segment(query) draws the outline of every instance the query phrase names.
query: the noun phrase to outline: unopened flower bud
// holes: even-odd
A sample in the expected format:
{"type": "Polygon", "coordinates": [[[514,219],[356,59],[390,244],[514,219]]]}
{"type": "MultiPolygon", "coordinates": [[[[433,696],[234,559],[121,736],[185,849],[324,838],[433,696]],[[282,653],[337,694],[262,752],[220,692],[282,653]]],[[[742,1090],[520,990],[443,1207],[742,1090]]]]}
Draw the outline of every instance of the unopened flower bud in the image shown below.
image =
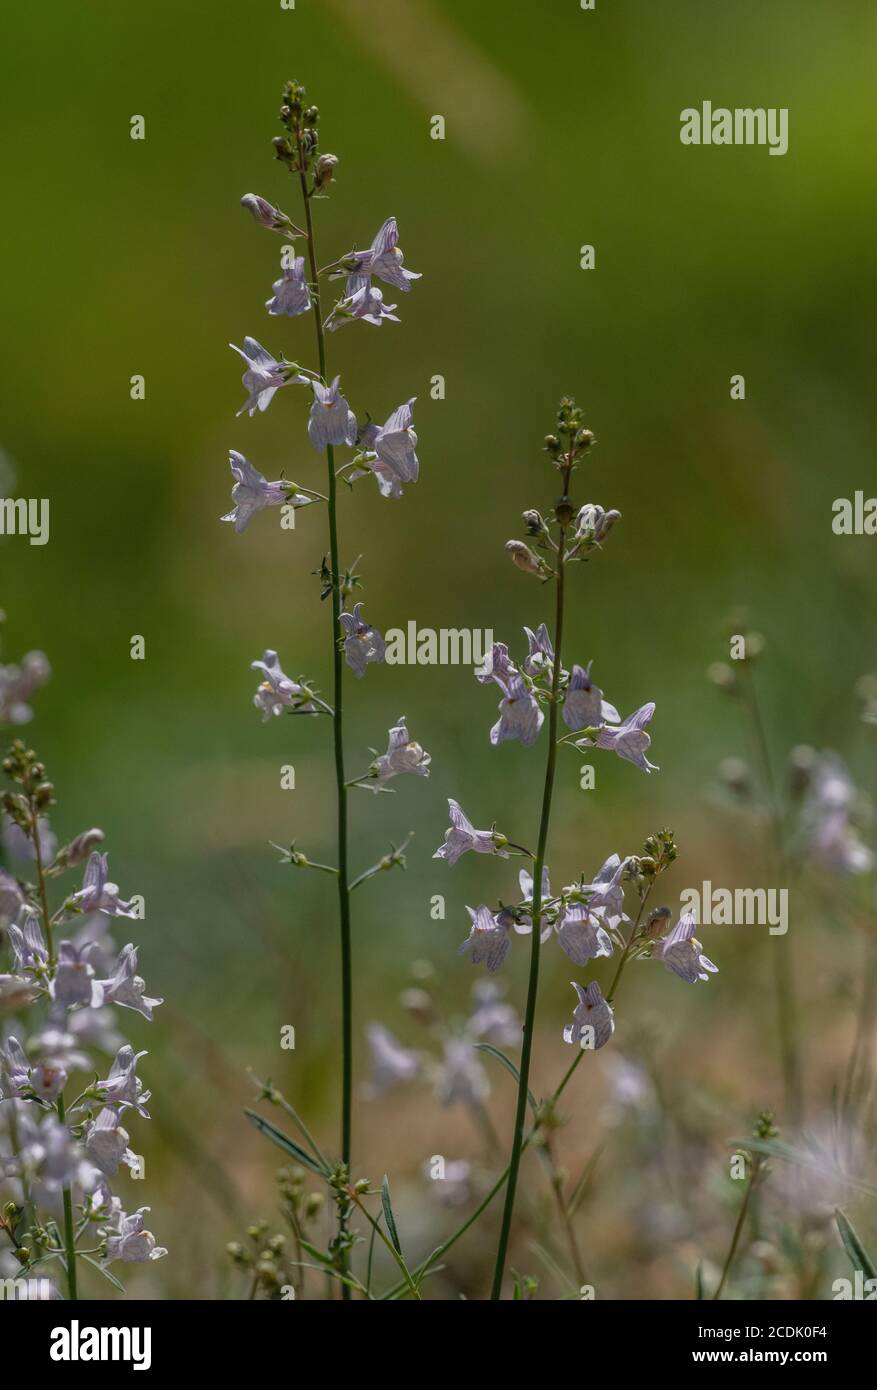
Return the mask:
{"type": "Polygon", "coordinates": [[[671,918],[672,914],[669,907],[664,906],[653,910],[649,915],[643,931],[644,936],[653,940],[662,935],[671,918]]]}
{"type": "Polygon", "coordinates": [[[339,161],[337,156],[330,154],[321,154],[314,164],[314,184],[316,189],[321,189],[334,180],[334,171],[339,161]]]}
{"type": "Polygon", "coordinates": [[[544,569],[544,564],[525,543],[517,540],[508,540],[505,547],[515,565],[524,572],[536,575],[541,575],[544,569]]]}
{"type": "MultiPolygon", "coordinates": [[[[240,200],[242,206],[247,209],[260,225],[270,230],[281,231],[288,229],[291,225],[290,219],[279,209],[260,196],[253,194],[246,194],[240,200]]],[[[277,137],[285,144],[282,137],[277,137]]]]}
{"type": "Polygon", "coordinates": [[[543,534],[547,530],[544,520],[538,510],[532,509],[528,509],[522,515],[524,521],[527,527],[528,534],[532,536],[538,536],[543,534]]]}

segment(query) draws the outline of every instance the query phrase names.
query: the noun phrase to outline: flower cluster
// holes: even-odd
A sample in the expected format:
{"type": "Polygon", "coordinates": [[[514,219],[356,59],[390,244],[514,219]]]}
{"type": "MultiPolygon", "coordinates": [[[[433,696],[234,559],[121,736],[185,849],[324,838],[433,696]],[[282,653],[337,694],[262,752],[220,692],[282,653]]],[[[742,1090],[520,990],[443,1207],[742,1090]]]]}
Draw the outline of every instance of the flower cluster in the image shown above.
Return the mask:
{"type": "Polygon", "coordinates": [[[3,795],[3,812],[18,834],[12,841],[17,870],[0,869],[0,917],[10,957],[7,972],[0,975],[0,1009],[4,1018],[0,1056],[0,1183],[12,1194],[3,1218],[21,1272],[59,1260],[65,1269],[69,1294],[76,1297],[76,1264],[80,1258],[104,1270],[112,1261],[137,1262],[156,1260],[165,1254],[145,1225],[146,1206],[129,1212],[114,1188],[122,1166],[141,1179],[144,1161],[133,1151],[127,1126],[133,1118],[148,1119],[149,1094],[137,1072],[144,1055],[125,1040],[119,1010],[135,1011],[149,1022],[162,999],[150,996],[138,971],[138,948],[130,941],[117,950],[111,938],[111,921],[142,918],[140,900],[124,898],[109,876],[107,855],[98,849],[104,833],[92,828],[57,849],[46,818],[55,792],[37,755],[16,739],[2,764],[12,788],[3,795]],[[81,886],[70,891],[52,912],[49,905],[49,885],[62,874],[78,868],[82,874],[81,886]],[[112,1061],[95,1064],[91,1050],[111,1056],[112,1061]]]}

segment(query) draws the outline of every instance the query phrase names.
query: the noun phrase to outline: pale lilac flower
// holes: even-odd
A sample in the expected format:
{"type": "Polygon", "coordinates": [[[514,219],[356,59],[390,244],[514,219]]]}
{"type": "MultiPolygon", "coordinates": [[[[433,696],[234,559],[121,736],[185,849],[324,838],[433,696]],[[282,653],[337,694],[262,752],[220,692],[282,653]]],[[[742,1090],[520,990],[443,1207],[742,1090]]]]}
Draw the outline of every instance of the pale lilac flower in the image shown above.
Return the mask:
{"type": "Polygon", "coordinates": [[[21,916],[18,923],[10,923],[7,932],[12,949],[16,970],[24,971],[30,970],[38,972],[46,965],[48,954],[39,916],[35,913],[24,911],[21,916]]]}
{"type": "Polygon", "coordinates": [[[486,655],[482,664],[475,672],[476,679],[482,684],[488,684],[493,680],[504,689],[512,677],[519,674],[517,669],[510,658],[507,645],[503,643],[494,642],[490,651],[486,655]]]}
{"type": "Polygon", "coordinates": [[[587,905],[591,910],[600,909],[607,926],[612,929],[629,920],[624,912],[624,889],[622,883],[623,875],[628,863],[628,858],[621,859],[617,854],[613,854],[603,864],[592,882],[588,884],[573,885],[564,890],[565,894],[575,896],[581,894],[586,896],[587,905]]]}
{"type": "Polygon", "coordinates": [[[113,1063],[108,1077],[96,1083],[100,1090],[104,1101],[120,1109],[133,1108],[143,1118],[150,1118],[145,1106],[151,1095],[151,1091],[144,1091],[136,1070],[138,1060],[148,1054],[144,1051],[135,1054],[132,1047],[127,1044],[120,1048],[113,1063]]]}
{"type": "Polygon", "coordinates": [[[396,304],[386,305],[381,291],[369,283],[364,283],[353,294],[338,302],[325,321],[324,328],[328,331],[335,331],[346,323],[358,320],[362,320],[379,327],[384,320],[399,322],[398,316],[391,312],[396,308],[396,304]]]}
{"type": "Polygon", "coordinates": [[[631,762],[646,772],[660,770],[645,757],[652,740],[643,727],[654,717],[655,703],[647,703],[617,726],[604,725],[597,730],[594,738],[584,738],[576,742],[577,747],[595,746],[615,752],[621,758],[631,762]]]}
{"type": "Polygon", "coordinates": [[[433,859],[445,859],[450,866],[454,865],[464,853],[468,851],[497,855],[504,858],[508,858],[508,852],[504,847],[507,842],[506,837],[498,833],[495,829],[479,831],[475,829],[464,813],[458,802],[449,798],[448,803],[451,826],[445,833],[445,842],[433,855],[433,859]]]}
{"type": "Polygon", "coordinates": [[[157,1260],[168,1253],[166,1248],[156,1246],[155,1239],[151,1232],[144,1228],[144,1213],[149,1211],[150,1207],[141,1207],[136,1213],[121,1217],[117,1234],[110,1235],[107,1240],[107,1250],[104,1265],[116,1259],[128,1262],[141,1262],[157,1260]]]}
{"type": "Polygon", "coordinates": [[[238,451],[229,450],[229,463],[235,481],[231,493],[234,505],[231,511],[222,516],[221,520],[233,523],[236,534],[242,533],[255,515],[265,508],[290,503],[294,508],[303,506],[314,500],[299,494],[291,493],[290,485],[282,480],[270,482],[238,451]]]}
{"type": "Polygon", "coordinates": [[[524,746],[531,746],[535,741],[544,721],[544,714],[535,697],[520,676],[516,675],[511,677],[505,687],[505,692],[499,706],[500,718],[490,731],[490,743],[496,746],[504,741],[518,739],[524,746]]]}
{"type": "Polygon", "coordinates": [[[8,1079],[9,1091],[4,1086],[2,1094],[4,1099],[12,1095],[21,1097],[28,1091],[30,1083],[30,1063],[17,1037],[9,1036],[5,1048],[0,1049],[0,1058],[3,1064],[2,1070],[8,1079]]]}
{"type": "Polygon", "coordinates": [[[75,1140],[66,1126],[53,1114],[47,1114],[31,1142],[26,1145],[22,1157],[27,1166],[35,1171],[37,1180],[49,1193],[59,1192],[63,1187],[78,1183],[87,1188],[93,1180],[94,1170],[85,1159],[83,1149],[75,1140]]]}
{"type": "Polygon", "coordinates": [[[428,778],[431,757],[419,744],[410,739],[404,716],[400,716],[397,724],[389,730],[388,747],[387,753],[376,758],[370,768],[370,780],[380,786],[398,773],[412,773],[428,778]]]}
{"type": "Polygon", "coordinates": [[[251,669],[261,671],[265,678],[260,684],[254,696],[254,705],[262,711],[264,723],[274,716],[280,716],[286,708],[295,708],[307,713],[315,712],[315,707],[300,684],[287,677],[281,669],[277,652],[266,649],[262,660],[251,662],[251,669]]]}
{"type": "Polygon", "coordinates": [[[555,657],[554,649],[546,625],[543,621],[535,633],[530,628],[525,626],[524,631],[528,640],[528,653],[522,665],[523,672],[534,678],[551,671],[555,657]]]}
{"type": "Polygon", "coordinates": [[[398,229],[396,219],[391,217],[385,221],[368,249],[361,252],[353,251],[342,259],[342,269],[334,274],[332,279],[347,272],[346,296],[350,297],[365,284],[369,283],[369,277],[375,276],[403,292],[409,292],[411,279],[422,278],[420,274],[405,269],[403,255],[398,246],[398,229]]]}
{"type": "Polygon", "coordinates": [[[89,947],[79,949],[70,941],[62,941],[58,949],[58,960],[56,972],[51,987],[52,998],[59,1008],[69,1009],[79,1005],[90,1007],[100,1007],[103,1002],[103,990],[95,978],[94,969],[87,958],[89,947]]]}
{"type": "Polygon", "coordinates": [[[145,982],[136,972],[138,956],[137,948],[129,942],[120,952],[113,975],[99,982],[103,988],[104,1002],[117,1004],[141,1013],[148,1021],[152,1021],[153,1009],[163,1003],[163,999],[144,996],[145,982]]]}
{"type": "Polygon", "coordinates": [[[372,1023],[366,1027],[366,1037],[372,1064],[371,1077],[365,1089],[367,1098],[377,1098],[398,1083],[414,1080],[420,1072],[420,1062],[416,1052],[406,1048],[382,1024],[372,1023]]]}
{"type": "Polygon", "coordinates": [[[371,662],[383,662],[385,658],[385,643],[382,635],[362,618],[362,603],[357,603],[352,613],[342,611],[339,615],[339,620],[344,630],[344,645],[347,664],[358,678],[363,678],[367,664],[371,662]]]}
{"type": "MultiPolygon", "coordinates": [[[[0,1060],[4,1062],[11,1089],[6,1095],[13,1094],[23,1098],[34,1097],[52,1105],[64,1089],[68,1078],[68,1068],[63,1057],[48,1054],[33,1066],[15,1036],[9,1036],[5,1050],[0,1050],[0,1060]]],[[[41,1046],[52,1042],[51,1036],[47,1034],[39,1039],[41,1046]]],[[[84,1059],[88,1066],[88,1058],[84,1059]]]]}
{"type": "Polygon", "coordinates": [[[305,275],[305,264],[304,257],[294,257],[290,266],[284,269],[281,278],[273,283],[274,296],[265,303],[268,313],[274,316],[299,316],[309,311],[312,304],[310,288],[305,275]]]}
{"type": "Polygon", "coordinates": [[[563,1031],[564,1041],[597,1050],[608,1042],[614,1030],[614,1020],[612,1008],[603,997],[599,984],[594,980],[584,988],[573,981],[579,1002],[574,1011],[572,1024],[566,1026],[563,1031]]]}
{"type": "Polygon", "coordinates": [[[85,1150],[88,1157],[105,1176],[114,1177],[118,1172],[120,1164],[125,1163],[130,1169],[138,1164],[137,1156],[129,1149],[129,1134],[121,1125],[119,1112],[112,1106],[108,1105],[102,1110],[97,1119],[90,1123],[86,1131],[85,1150]]]}
{"type": "Polygon", "coordinates": [[[842,759],[835,752],[825,752],[816,757],[810,773],[809,786],[800,814],[800,830],[805,850],[829,870],[847,874],[869,873],[874,864],[874,854],[862,840],[852,818],[863,800],[842,759]]]}
{"type": "Polygon", "coordinates": [[[652,952],[653,958],[661,960],[669,970],[687,983],[706,982],[710,973],[718,973],[718,968],[702,952],[701,944],[694,936],[697,924],[693,912],[688,912],[681,916],[676,924],[667,935],[655,943],[652,952]]]}
{"type": "Polygon", "coordinates": [[[236,415],[247,413],[252,417],[257,409],[265,412],[277,390],[284,386],[294,384],[307,384],[309,378],[288,368],[250,336],[244,338],[244,349],[228,344],[247,362],[247,368],[242,377],[242,381],[249,394],[247,399],[236,415]]]}
{"type": "Polygon", "coordinates": [[[583,548],[587,551],[599,546],[609,533],[616,522],[621,519],[621,513],[616,510],[606,511],[601,505],[590,503],[581,507],[576,519],[575,539],[577,551],[583,548]]]}
{"type": "Polygon", "coordinates": [[[340,393],[339,385],[340,377],[336,376],[330,385],[326,386],[316,380],[311,381],[314,398],[309,414],[308,434],[315,449],[322,450],[329,446],[352,445],[356,442],[357,430],[356,419],[346,400],[340,393]]]}
{"type": "Polygon", "coordinates": [[[443,1040],[444,1059],[435,1069],[434,1082],[437,1097],[442,1105],[449,1105],[455,1102],[462,1102],[477,1109],[483,1106],[490,1093],[489,1079],[475,1049],[467,1039],[459,1037],[450,1037],[443,1040]]]}
{"type": "Polygon", "coordinates": [[[476,1005],[465,1026],[465,1036],[486,1040],[496,1045],[513,1047],[521,1044],[522,1024],[515,1007],[504,999],[497,983],[491,979],[479,979],[472,990],[476,1005]]]}
{"type": "Polygon", "coordinates": [[[602,1112],[602,1119],[609,1125],[620,1124],[628,1115],[649,1116],[656,1108],[657,1099],[654,1086],[646,1070],[639,1064],[615,1052],[606,1057],[604,1075],[609,1087],[609,1098],[602,1112]]]}
{"type": "MultiPolygon", "coordinates": [[[[76,1040],[72,1032],[67,1030],[69,1020],[79,1015],[63,1013],[59,1018],[53,1017],[61,1012],[51,1008],[46,1025],[32,1036],[32,1046],[44,1060],[49,1059],[52,1065],[62,1068],[67,1073],[73,1070],[91,1070],[92,1061],[89,1055],[76,1048],[76,1040]]],[[[79,1013],[90,1014],[93,1010],[89,1009],[79,1013]]]]}
{"type": "Polygon", "coordinates": [[[68,1016],[67,1027],[75,1039],[106,1053],[114,1055],[125,1042],[116,1026],[116,1019],[113,1009],[106,1007],[76,1011],[68,1016]]]}
{"type": "Polygon", "coordinates": [[[503,913],[495,915],[487,905],[481,905],[476,909],[466,906],[471,919],[470,935],[459,949],[460,953],[470,952],[473,965],[484,964],[489,972],[494,972],[502,966],[510,947],[510,940],[507,921],[503,913]]]}
{"type": "Polygon", "coordinates": [[[601,915],[581,903],[566,904],[554,927],[561,947],[576,965],[585,966],[592,959],[602,956],[610,956],[613,950],[612,941],[602,923],[601,915]]]}
{"type": "Polygon", "coordinates": [[[570,730],[575,731],[591,726],[597,726],[604,723],[619,724],[621,718],[616,708],[604,699],[602,690],[592,683],[590,676],[592,662],[585,668],[578,665],[573,666],[562,709],[562,717],[570,730]]]}
{"type": "Polygon", "coordinates": [[[9,1037],[4,1051],[0,1051],[11,1087],[11,1091],[4,1091],[4,1097],[8,1098],[12,1095],[28,1099],[35,1097],[52,1106],[67,1084],[67,1070],[55,1058],[45,1058],[32,1067],[18,1038],[9,1037]]]}
{"type": "Polygon", "coordinates": [[[84,875],[82,889],[73,895],[72,901],[85,913],[98,911],[109,915],[136,919],[140,916],[137,907],[130,901],[124,901],[120,898],[118,885],[108,880],[108,856],[95,851],[89,856],[84,875]]]}
{"type": "Polygon", "coordinates": [[[20,664],[0,665],[0,722],[18,725],[29,722],[34,715],[28,703],[33,693],[46,684],[51,674],[48,659],[42,651],[30,651],[23,657],[20,664]]]}
{"type": "Polygon", "coordinates": [[[0,866],[0,925],[4,925],[15,921],[18,916],[25,901],[24,894],[17,879],[5,869],[0,866]]]}
{"type": "MultiPolygon", "coordinates": [[[[532,904],[534,880],[533,875],[527,868],[522,868],[519,873],[519,883],[522,897],[526,906],[518,911],[514,924],[515,932],[524,935],[532,933],[532,904]]],[[[551,895],[549,873],[548,867],[543,865],[541,877],[541,889],[540,902],[543,906],[551,895]]],[[[551,921],[543,922],[539,940],[544,944],[550,937],[552,930],[551,921]]]]}
{"type": "Polygon", "coordinates": [[[419,463],[416,452],[417,436],[413,428],[413,407],[416,397],[398,407],[381,427],[369,422],[362,430],[359,441],[362,448],[377,456],[373,459],[364,459],[364,468],[352,476],[360,476],[367,470],[375,474],[381,494],[388,497],[402,496],[402,483],[418,481],[419,463]]]}
{"type": "Polygon", "coordinates": [[[246,194],[240,200],[242,206],[247,209],[258,223],[264,228],[281,232],[288,233],[293,230],[293,225],[288,217],[282,211],[260,196],[253,194],[246,194]]]}

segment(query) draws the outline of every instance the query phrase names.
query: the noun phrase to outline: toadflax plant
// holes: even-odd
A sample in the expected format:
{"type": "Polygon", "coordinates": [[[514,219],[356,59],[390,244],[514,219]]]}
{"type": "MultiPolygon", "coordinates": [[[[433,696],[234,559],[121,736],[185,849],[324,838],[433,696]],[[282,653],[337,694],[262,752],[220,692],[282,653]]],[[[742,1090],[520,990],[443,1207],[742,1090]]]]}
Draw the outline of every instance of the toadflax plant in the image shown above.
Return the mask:
{"type": "Polygon", "coordinates": [[[280,112],[282,133],[273,140],[275,156],[292,176],[301,200],[303,229],[264,197],[249,193],[240,200],[259,226],[282,237],[281,271],[265,307],[274,320],[309,317],[314,328],[310,367],[274,354],[250,336],[234,349],[247,365],[242,380],[248,395],[238,414],[264,412],[281,389],[301,386],[308,402],[307,435],[311,448],[324,457],[325,493],[284,479],[269,481],[241,452],[230,452],[233,509],[224,517],[241,534],[259,511],[279,505],[288,518],[299,508],[324,506],[329,545],[317,572],[322,600],[328,599],[332,673],[332,703],[322,699],[310,681],[285,674],[278,651],[270,650],[252,664],[261,677],[253,700],[266,722],[279,715],[327,716],[332,725],[337,807],[337,865],[316,864],[294,845],[284,852],[284,862],[323,871],[336,877],[340,928],[342,1045],[340,1166],[335,1174],[339,1227],[332,1253],[345,1298],[350,1296],[348,1214],[360,1195],[343,1196],[351,1162],[352,1096],[352,979],[351,892],[380,871],[404,864],[403,845],[351,880],[348,847],[348,788],[361,787],[377,793],[394,790],[386,784],[403,772],[428,777],[430,757],[411,737],[403,715],[389,728],[387,748],[358,776],[348,779],[343,730],[345,664],[356,678],[363,678],[369,664],[385,660],[382,634],[366,619],[362,603],[348,604],[360,581],[353,564],[342,567],[338,507],[339,480],[352,487],[358,479],[374,476],[381,496],[396,499],[418,476],[417,437],[413,428],[413,398],[392,408],[382,424],[358,421],[328,363],[327,334],[358,324],[379,327],[386,321],[397,322],[396,303],[386,303],[381,285],[405,294],[419,275],[405,267],[395,218],[387,217],[366,249],[352,249],[321,267],[315,236],[314,203],[326,197],[338,163],[337,156],[319,151],[318,109],[306,102],[304,88],[293,80],[284,87],[280,112]]]}
{"type": "MultiPolygon", "coordinates": [[[[547,722],[547,751],[538,835],[532,869],[519,872],[520,898],[516,903],[470,907],[471,932],[460,948],[475,962],[495,972],[508,956],[513,932],[530,935],[530,963],[514,1127],[492,1294],[497,1300],[501,1294],[522,1152],[535,1130],[525,1132],[541,951],[552,936],[576,967],[583,969],[618,950],[621,955],[606,996],[597,980],[572,982],[577,1002],[563,1040],[582,1049],[548,1104],[549,1112],[587,1049],[603,1048],[614,1032],[613,1004],[626,962],[635,957],[660,959],[670,971],[689,983],[704,980],[716,969],[695,938],[695,920],[689,913],[671,926],[669,909],[659,909],[643,921],[645,903],[655,879],[676,857],[676,847],[669,831],[649,838],[643,856],[611,856],[592,877],[585,873],[558,892],[552,891],[547,863],[557,752],[561,745],[609,750],[647,773],[657,770],[647,757],[651,739],[647,730],[656,706],[648,702],[624,719],[591,678],[591,663],[564,668],[562,661],[568,569],[598,553],[620,514],[592,503],[577,507],[570,496],[573,473],[588,457],[595,440],[573,399],[561,400],[555,432],[546,437],[545,450],[560,476],[560,493],[549,521],[532,508],[524,513],[529,542],[511,539],[506,547],[515,566],[555,588],[554,627],[525,628],[527,651],[515,658],[504,643],[495,643],[476,679],[500,689],[499,717],[488,735],[494,747],[513,739],[530,748],[547,722]],[[635,884],[641,901],[633,923],[624,911],[625,882],[635,884]]],[[[503,832],[476,829],[456,800],[449,801],[450,827],[436,855],[452,865],[467,851],[508,858],[509,849],[519,850],[503,832]]],[[[537,1110],[537,1127],[547,1121],[537,1110]]]]}
{"type": "MultiPolygon", "coordinates": [[[[151,1096],[138,1075],[139,1053],[125,1040],[120,1010],[136,1011],[149,1022],[162,999],[149,997],[138,971],[138,948],[129,941],[118,953],[109,936],[110,921],[142,918],[140,900],[125,900],[110,878],[101,829],[89,829],[59,848],[47,816],[56,799],[44,765],[22,739],[14,739],[2,764],[9,787],[3,794],[4,857],[16,869],[0,868],[0,949],[6,958],[0,978],[0,1188],[4,1199],[0,1228],[7,1247],[0,1255],[7,1274],[11,1255],[28,1296],[61,1296],[51,1275],[60,1264],[69,1299],[78,1297],[77,1263],[82,1260],[103,1272],[116,1287],[122,1287],[108,1268],[111,1263],[154,1261],[166,1254],[144,1224],[149,1207],[125,1210],[131,1203],[114,1192],[122,1167],[128,1166],[132,1178],[144,1178],[144,1163],[130,1147],[129,1123],[150,1118],[146,1105],[151,1096]],[[52,906],[53,884],[67,874],[81,874],[81,881],[52,906]],[[108,1057],[95,1063],[91,1049],[108,1057]]],[[[42,654],[32,653],[19,668],[0,667],[0,715],[19,725],[31,717],[26,701],[49,672],[42,654]]]]}

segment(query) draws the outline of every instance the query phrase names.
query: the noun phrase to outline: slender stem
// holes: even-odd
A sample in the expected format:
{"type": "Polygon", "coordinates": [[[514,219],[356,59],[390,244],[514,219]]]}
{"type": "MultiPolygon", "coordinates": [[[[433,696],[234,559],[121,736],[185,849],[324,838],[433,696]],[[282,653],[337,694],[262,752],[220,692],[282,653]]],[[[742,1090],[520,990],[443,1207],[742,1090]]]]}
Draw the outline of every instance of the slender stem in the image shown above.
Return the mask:
{"type": "MultiPolygon", "coordinates": [[[[75,1241],[72,1199],[71,1190],[69,1184],[63,1187],[64,1240],[68,1289],[68,1296],[70,1301],[78,1301],[75,1241]]],[[[66,1124],[66,1115],[63,1096],[59,1096],[57,1104],[58,1115],[62,1124],[66,1124]]]]}
{"type": "MultiPolygon", "coordinates": [[[[344,760],[343,727],[343,660],[339,642],[341,602],[337,512],[337,485],[333,448],[330,444],[326,450],[331,594],[333,673],[333,725],[337,802],[338,872],[337,879],[340,924],[342,1039],[341,1159],[349,1172],[351,1157],[352,1095],[352,981],[350,906],[348,872],[347,793],[344,760]]],[[[308,193],[300,130],[298,134],[299,175],[305,215],[313,308],[320,373],[325,384],[327,377],[326,352],[310,197],[308,193]]],[[[350,1287],[342,1283],[342,1298],[350,1299],[350,1287]]]]}
{"type": "Polygon", "coordinates": [[[550,1141],[545,1143],[545,1151],[548,1163],[549,1181],[557,1203],[559,1217],[566,1236],[571,1258],[578,1282],[580,1287],[588,1283],[587,1277],[573,1219],[570,1215],[563,1189],[563,1175],[556,1162],[550,1141]]]}
{"type": "Polygon", "coordinates": [[[752,1168],[736,1222],[731,1242],[722,1272],[719,1284],[713,1296],[713,1301],[719,1300],[728,1277],[737,1249],[754,1188],[755,1182],[761,1166],[759,1162],[755,1161],[752,1168]]]}
{"type": "Polygon", "coordinates": [[[646,885],[636,917],[626,940],[618,966],[606,996],[607,1003],[611,1004],[617,991],[626,963],[630,956],[631,947],[637,934],[643,913],[654,882],[654,879],[646,885]]]}
{"type": "MultiPolygon", "coordinates": [[[[782,937],[773,953],[774,982],[777,1005],[777,1019],[785,1098],[789,1117],[796,1125],[804,1117],[803,1087],[797,1036],[795,987],[790,938],[782,937]]],[[[743,662],[744,687],[769,804],[776,868],[788,886],[789,872],[784,838],[782,806],[773,769],[770,747],[760,709],[751,663],[743,662]]]]}
{"type": "MultiPolygon", "coordinates": [[[[47,945],[49,970],[54,971],[56,962],[51,915],[49,911],[40,835],[38,810],[31,800],[31,834],[35,856],[39,898],[47,945]]],[[[70,1185],[65,1183],[63,1190],[64,1238],[69,1299],[76,1302],[78,1295],[72,1197],[70,1185]]],[[[58,1115],[62,1124],[66,1124],[66,1114],[63,1094],[57,1100],[58,1115]]]]}
{"type": "MultiPolygon", "coordinates": [[[[561,666],[565,589],[565,569],[564,558],[565,524],[559,527],[559,550],[556,575],[556,608],[553,640],[554,658],[549,716],[549,738],[539,834],[533,872],[533,888],[531,952],[527,1000],[524,1024],[515,1125],[504,1208],[491,1295],[492,1301],[500,1298],[515,1201],[518,1174],[524,1142],[524,1129],[528,1099],[528,1089],[538,987],[541,928],[542,875],[546,857],[557,753],[558,696],[561,666]]],[[[564,470],[564,495],[567,491],[570,468],[564,470]]]]}

